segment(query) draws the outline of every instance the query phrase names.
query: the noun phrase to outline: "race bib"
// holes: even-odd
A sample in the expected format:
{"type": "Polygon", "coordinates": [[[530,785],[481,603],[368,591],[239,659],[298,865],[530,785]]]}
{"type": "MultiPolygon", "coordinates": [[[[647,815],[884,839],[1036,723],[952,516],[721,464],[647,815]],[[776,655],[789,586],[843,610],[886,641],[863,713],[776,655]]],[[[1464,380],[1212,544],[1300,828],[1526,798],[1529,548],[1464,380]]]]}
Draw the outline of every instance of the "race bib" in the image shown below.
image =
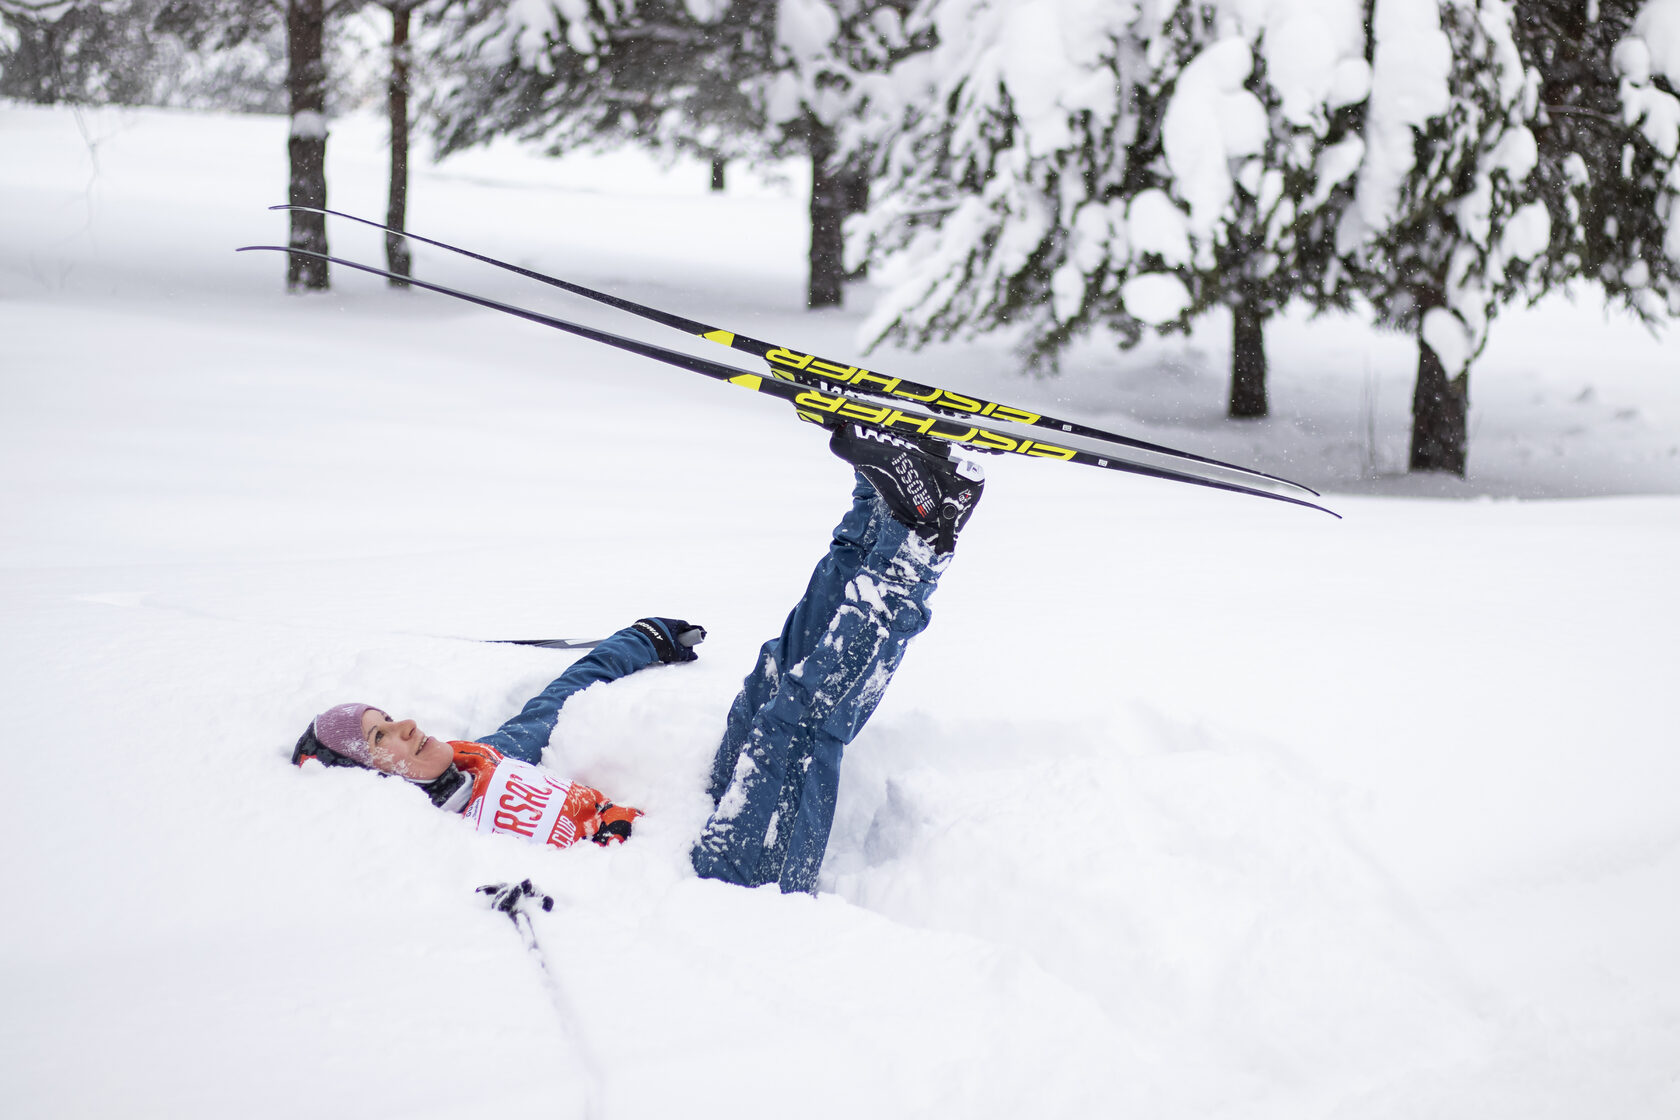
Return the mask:
{"type": "Polygon", "coordinates": [[[478,832],[511,834],[561,848],[567,847],[580,838],[581,822],[595,818],[594,797],[573,798],[574,790],[583,791],[576,783],[560,780],[540,767],[504,757],[496,766],[483,794],[469,803],[463,814],[478,832]]]}

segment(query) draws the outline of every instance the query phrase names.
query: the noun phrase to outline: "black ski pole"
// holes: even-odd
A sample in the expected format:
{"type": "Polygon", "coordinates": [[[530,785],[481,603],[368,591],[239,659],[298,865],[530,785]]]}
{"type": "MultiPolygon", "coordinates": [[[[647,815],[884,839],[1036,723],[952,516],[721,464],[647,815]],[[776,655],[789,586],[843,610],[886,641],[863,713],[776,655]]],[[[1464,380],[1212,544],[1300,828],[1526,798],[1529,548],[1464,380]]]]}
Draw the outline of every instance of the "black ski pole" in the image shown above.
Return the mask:
{"type": "Polygon", "coordinates": [[[478,887],[474,893],[488,895],[491,909],[506,915],[519,933],[528,951],[536,958],[546,991],[559,1019],[561,1032],[573,1049],[580,1072],[580,1086],[585,1116],[592,1118],[600,1115],[601,1090],[598,1067],[585,1040],[581,1026],[583,1019],[566,995],[537,938],[529,910],[534,906],[546,913],[554,909],[554,899],[534,886],[528,878],[518,883],[495,883],[478,887]]]}
{"type": "MultiPolygon", "coordinates": [[[[514,644],[540,648],[562,650],[581,650],[594,648],[602,644],[606,639],[602,638],[584,640],[557,638],[553,639],[480,639],[489,644],[514,644]]],[[[706,633],[703,627],[693,627],[677,635],[676,640],[678,644],[687,647],[693,647],[704,640],[706,633]]]]}
{"type": "Polygon", "coordinates": [[[555,638],[553,639],[480,639],[489,644],[510,644],[560,650],[581,650],[594,648],[602,643],[605,639],[590,639],[584,640],[555,638]]]}

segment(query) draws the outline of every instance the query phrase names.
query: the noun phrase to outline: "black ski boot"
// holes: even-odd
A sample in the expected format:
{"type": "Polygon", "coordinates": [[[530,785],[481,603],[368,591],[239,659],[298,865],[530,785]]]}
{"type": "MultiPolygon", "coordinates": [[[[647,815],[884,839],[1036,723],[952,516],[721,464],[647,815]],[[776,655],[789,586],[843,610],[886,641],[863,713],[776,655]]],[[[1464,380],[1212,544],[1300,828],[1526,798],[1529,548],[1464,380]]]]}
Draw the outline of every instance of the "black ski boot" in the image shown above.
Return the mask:
{"type": "Polygon", "coordinates": [[[980,497],[984,485],[983,470],[974,462],[951,456],[944,441],[918,438],[855,422],[844,422],[834,430],[829,449],[863,475],[886,503],[895,518],[933,545],[937,554],[952,552],[956,537],[966,523],[980,497]]]}

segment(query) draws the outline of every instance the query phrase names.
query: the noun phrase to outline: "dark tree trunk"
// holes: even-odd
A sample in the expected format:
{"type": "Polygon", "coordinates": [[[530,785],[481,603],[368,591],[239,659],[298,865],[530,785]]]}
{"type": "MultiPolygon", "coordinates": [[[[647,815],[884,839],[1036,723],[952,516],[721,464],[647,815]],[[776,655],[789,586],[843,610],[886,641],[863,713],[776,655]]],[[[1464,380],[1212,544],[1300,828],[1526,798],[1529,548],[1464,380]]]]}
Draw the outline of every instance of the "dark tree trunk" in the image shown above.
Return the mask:
{"type": "Polygon", "coordinates": [[[834,169],[835,138],[832,130],[813,120],[806,131],[812,168],[812,181],[810,205],[810,239],[807,307],[812,309],[842,305],[844,280],[842,224],[846,213],[846,179],[834,169]]]}
{"type": "Polygon", "coordinates": [[[1266,316],[1256,303],[1240,302],[1233,307],[1232,365],[1228,411],[1229,418],[1255,418],[1268,416],[1268,404],[1266,384],[1267,364],[1264,342],[1264,327],[1266,316]]]}
{"type": "Polygon", "coordinates": [[[710,191],[715,192],[723,192],[726,188],[726,172],[727,160],[721,157],[714,156],[711,160],[711,170],[710,191]]]}
{"type": "MultiPolygon", "coordinates": [[[[409,144],[409,35],[411,10],[406,4],[398,3],[391,8],[393,22],[392,45],[392,67],[389,80],[388,101],[390,136],[390,171],[387,225],[395,229],[405,229],[409,144]]],[[[407,239],[393,234],[386,234],[387,270],[407,278],[411,273],[411,250],[407,239]]],[[[391,287],[405,288],[409,286],[404,280],[390,279],[391,287]]]]}
{"type": "MultiPolygon", "coordinates": [[[[325,65],[323,53],[324,19],[323,0],[287,0],[288,82],[292,128],[288,141],[290,165],[289,203],[324,208],[327,204],[325,172],[326,125],[325,118],[325,65]]],[[[324,215],[290,211],[290,246],[322,253],[328,252],[324,215]]],[[[289,254],[287,284],[289,289],[325,290],[329,285],[327,261],[289,254]]]]}
{"type": "MultiPolygon", "coordinates": [[[[867,164],[861,163],[847,169],[844,175],[845,213],[848,216],[865,212],[869,208],[871,180],[867,164]]],[[[863,261],[858,268],[847,274],[846,280],[862,280],[868,277],[868,261],[863,261]]]]}
{"type": "Polygon", "coordinates": [[[1467,456],[1468,371],[1449,379],[1440,358],[1420,337],[1418,375],[1414,394],[1410,465],[1411,471],[1444,471],[1465,477],[1467,456]]]}

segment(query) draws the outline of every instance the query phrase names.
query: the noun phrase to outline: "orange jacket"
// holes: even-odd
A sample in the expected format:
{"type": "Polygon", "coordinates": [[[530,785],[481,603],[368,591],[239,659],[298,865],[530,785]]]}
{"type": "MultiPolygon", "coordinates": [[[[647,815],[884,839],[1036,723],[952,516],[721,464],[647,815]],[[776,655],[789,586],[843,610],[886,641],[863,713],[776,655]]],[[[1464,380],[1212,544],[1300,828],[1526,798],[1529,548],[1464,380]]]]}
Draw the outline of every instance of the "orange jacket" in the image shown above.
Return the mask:
{"type": "Polygon", "coordinates": [[[509,757],[483,742],[451,741],[455,764],[472,781],[472,793],[462,815],[480,832],[510,834],[564,849],[582,838],[603,845],[624,840],[630,835],[632,821],[643,814],[635,808],[616,806],[593,788],[560,779],[540,767],[509,757]]]}

